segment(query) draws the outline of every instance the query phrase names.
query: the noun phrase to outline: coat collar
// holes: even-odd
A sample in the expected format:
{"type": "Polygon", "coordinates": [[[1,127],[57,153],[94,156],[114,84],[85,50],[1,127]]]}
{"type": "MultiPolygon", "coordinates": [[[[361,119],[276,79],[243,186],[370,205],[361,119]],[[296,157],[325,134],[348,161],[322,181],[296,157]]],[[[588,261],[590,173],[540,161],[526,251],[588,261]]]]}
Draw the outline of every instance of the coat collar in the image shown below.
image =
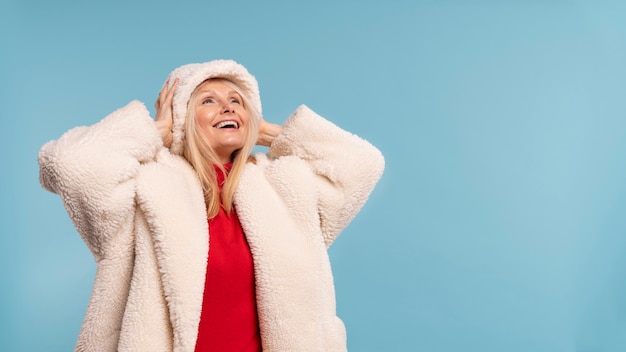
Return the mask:
{"type": "Polygon", "coordinates": [[[201,187],[195,172],[183,158],[163,152],[159,155],[159,162],[147,165],[138,178],[137,201],[146,218],[153,240],[165,299],[167,303],[174,336],[174,351],[193,350],[196,341],[201,311],[208,254],[208,224],[206,216],[206,208],[201,187]]]}
{"type": "MultiPolygon", "coordinates": [[[[299,209],[304,205],[304,211],[315,217],[316,211],[314,197],[300,197],[290,194],[293,174],[286,172],[290,167],[265,168],[267,160],[263,159],[256,165],[249,162],[244,169],[235,196],[235,206],[253,256],[257,298],[257,308],[264,350],[322,350],[323,346],[314,343],[321,343],[321,332],[311,326],[321,326],[319,312],[321,311],[318,281],[320,258],[316,255],[326,252],[320,236],[302,231],[303,225],[309,221],[302,216],[294,219],[293,208],[299,209]]],[[[302,181],[306,184],[311,185],[310,179],[305,176],[302,181]]],[[[306,175],[306,170],[302,170],[302,175],[306,175]]]]}

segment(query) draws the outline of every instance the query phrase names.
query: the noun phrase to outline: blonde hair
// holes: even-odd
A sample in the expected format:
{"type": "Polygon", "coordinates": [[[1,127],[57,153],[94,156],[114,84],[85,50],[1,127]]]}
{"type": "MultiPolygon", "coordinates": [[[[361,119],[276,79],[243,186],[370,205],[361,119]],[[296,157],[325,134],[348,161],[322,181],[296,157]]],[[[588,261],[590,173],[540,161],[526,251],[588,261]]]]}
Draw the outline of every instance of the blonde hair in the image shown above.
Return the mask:
{"type": "Polygon", "coordinates": [[[187,114],[185,121],[185,136],[183,148],[183,155],[193,167],[198,175],[203,189],[208,219],[214,218],[219,212],[221,206],[225,211],[229,216],[233,208],[233,199],[244,167],[257,141],[259,122],[259,114],[252,104],[247,104],[250,100],[237,85],[231,81],[221,78],[213,78],[200,83],[191,95],[188,103],[187,114]],[[198,87],[208,81],[223,81],[240,95],[243,101],[243,106],[249,114],[249,126],[243,147],[232,154],[232,167],[228,175],[217,155],[210,145],[209,141],[198,124],[195,115],[195,107],[199,95],[198,87]],[[226,176],[221,194],[214,165],[218,167],[226,176]]]}

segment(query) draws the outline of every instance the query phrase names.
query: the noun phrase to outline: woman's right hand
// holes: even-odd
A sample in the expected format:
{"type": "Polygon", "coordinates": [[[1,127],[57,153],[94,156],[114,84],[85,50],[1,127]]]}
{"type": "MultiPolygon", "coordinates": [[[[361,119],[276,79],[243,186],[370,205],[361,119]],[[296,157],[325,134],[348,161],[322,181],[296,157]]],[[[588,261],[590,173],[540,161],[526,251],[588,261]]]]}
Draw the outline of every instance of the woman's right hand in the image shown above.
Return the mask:
{"type": "Polygon", "coordinates": [[[169,148],[171,146],[173,139],[172,133],[173,119],[173,109],[172,104],[174,92],[180,80],[176,79],[170,89],[168,80],[162,88],[157,99],[154,104],[156,112],[155,120],[155,124],[161,135],[164,146],[169,148]]]}

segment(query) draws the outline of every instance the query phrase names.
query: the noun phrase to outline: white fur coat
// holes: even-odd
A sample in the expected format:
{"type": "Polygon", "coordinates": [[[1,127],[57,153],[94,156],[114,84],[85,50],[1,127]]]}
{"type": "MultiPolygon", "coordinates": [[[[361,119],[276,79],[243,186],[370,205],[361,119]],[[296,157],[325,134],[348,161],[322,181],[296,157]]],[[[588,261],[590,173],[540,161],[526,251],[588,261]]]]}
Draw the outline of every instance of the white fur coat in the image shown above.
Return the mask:
{"type": "MultiPolygon", "coordinates": [[[[60,195],[75,226],[93,254],[97,264],[95,281],[89,304],[76,347],[76,351],[169,351],[192,352],[195,346],[202,304],[207,257],[209,253],[206,212],[200,184],[193,169],[182,157],[173,155],[164,147],[148,111],[142,103],[134,101],[92,126],[76,128],[42,147],[39,156],[41,182],[44,188],[60,195]]],[[[381,153],[369,143],[335,126],[302,105],[285,123],[283,132],[272,144],[267,155],[256,155],[257,163],[247,163],[235,196],[235,206],[253,255],[260,327],[263,351],[344,351],[346,347],[344,324],[336,315],[333,279],[326,249],[359,211],[382,174],[384,163],[381,153]]]]}

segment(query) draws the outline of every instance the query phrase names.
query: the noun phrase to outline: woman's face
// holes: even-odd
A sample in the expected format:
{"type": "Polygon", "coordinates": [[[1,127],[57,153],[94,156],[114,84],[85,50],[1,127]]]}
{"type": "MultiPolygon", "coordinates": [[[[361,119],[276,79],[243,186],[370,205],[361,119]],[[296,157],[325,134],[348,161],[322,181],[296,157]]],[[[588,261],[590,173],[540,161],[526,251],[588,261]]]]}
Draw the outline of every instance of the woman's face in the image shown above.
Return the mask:
{"type": "Polygon", "coordinates": [[[218,156],[223,164],[231,161],[232,154],[237,150],[241,149],[244,145],[249,127],[249,115],[243,104],[243,98],[232,88],[222,80],[209,80],[198,86],[197,91],[198,94],[195,106],[195,117],[199,127],[205,134],[211,146],[218,156]]]}

